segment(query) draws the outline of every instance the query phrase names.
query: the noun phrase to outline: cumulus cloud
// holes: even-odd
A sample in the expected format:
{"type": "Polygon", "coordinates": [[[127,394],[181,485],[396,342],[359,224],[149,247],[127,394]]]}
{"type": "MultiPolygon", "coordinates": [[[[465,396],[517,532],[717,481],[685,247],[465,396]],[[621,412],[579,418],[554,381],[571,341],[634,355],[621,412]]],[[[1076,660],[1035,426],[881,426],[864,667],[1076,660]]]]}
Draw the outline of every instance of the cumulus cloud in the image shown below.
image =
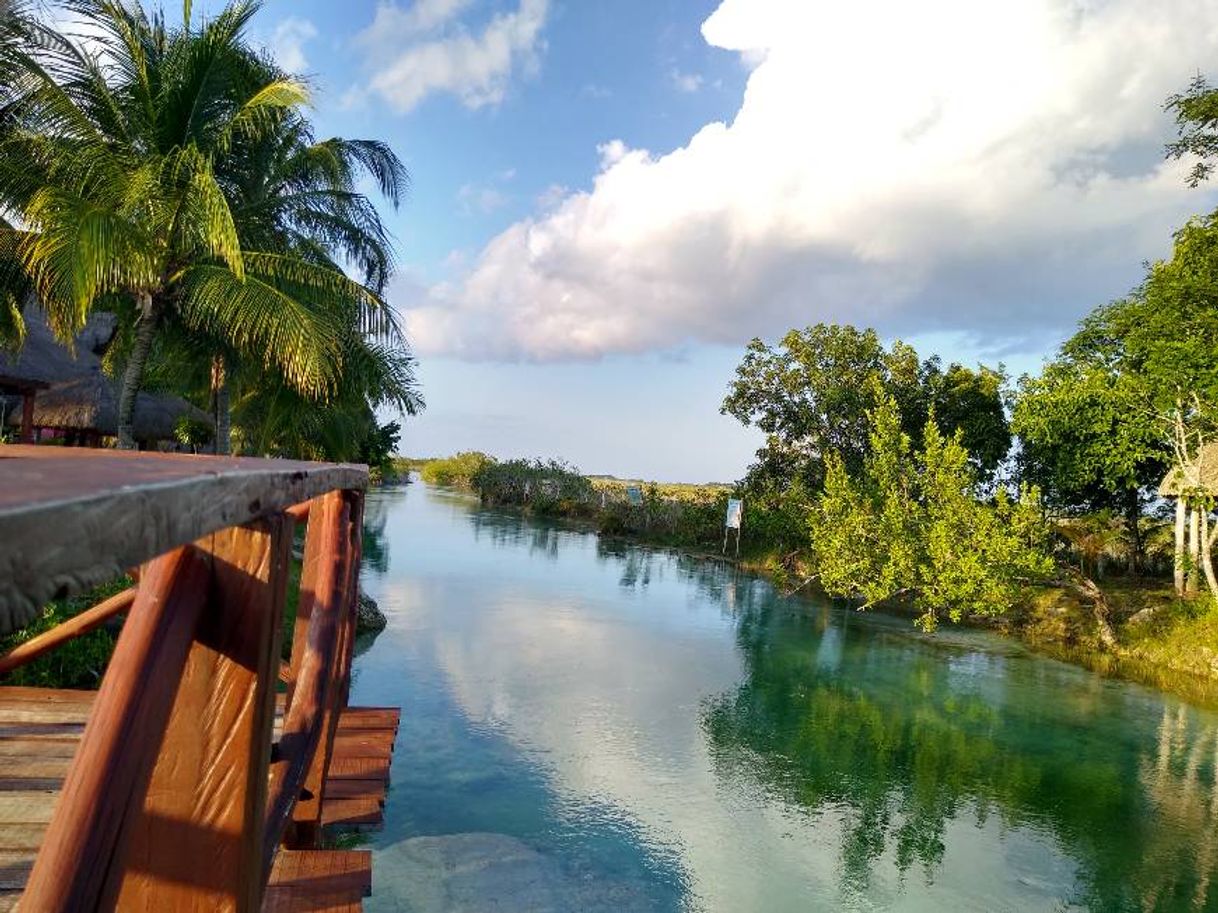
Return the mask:
{"type": "Polygon", "coordinates": [[[701,28],[709,45],[735,52],[751,70],[740,108],[730,123],[708,123],[682,147],[662,155],[616,140],[604,144],[592,189],[571,193],[492,238],[462,278],[400,302],[419,350],[471,358],[568,359],[666,348],[690,341],[730,343],[818,320],[849,321],[899,333],[954,331],[1010,340],[1061,331],[1088,307],[1129,288],[1143,259],[1163,253],[1171,229],[1207,201],[1184,186],[1181,163],[1164,163],[1161,146],[1170,128],[1162,100],[1218,57],[1218,4],[1205,0],[1165,0],[1150,10],[1139,0],[924,0],[847,4],[777,0],[724,0],[701,28]]]}
{"type": "Polygon", "coordinates": [[[304,52],[304,47],[306,43],[317,36],[318,32],[316,27],[310,20],[294,16],[290,16],[277,24],[271,36],[269,49],[278,64],[288,71],[298,73],[306,69],[308,62],[304,52]]]}
{"type": "Polygon", "coordinates": [[[455,94],[469,109],[498,104],[505,96],[513,75],[534,73],[543,44],[541,33],[548,15],[548,0],[521,0],[517,9],[495,15],[480,31],[472,32],[457,18],[469,5],[469,0],[421,0],[404,9],[393,2],[379,4],[372,24],[356,38],[356,44],[368,53],[374,69],[364,90],[374,93],[400,113],[408,112],[433,93],[455,94]]]}

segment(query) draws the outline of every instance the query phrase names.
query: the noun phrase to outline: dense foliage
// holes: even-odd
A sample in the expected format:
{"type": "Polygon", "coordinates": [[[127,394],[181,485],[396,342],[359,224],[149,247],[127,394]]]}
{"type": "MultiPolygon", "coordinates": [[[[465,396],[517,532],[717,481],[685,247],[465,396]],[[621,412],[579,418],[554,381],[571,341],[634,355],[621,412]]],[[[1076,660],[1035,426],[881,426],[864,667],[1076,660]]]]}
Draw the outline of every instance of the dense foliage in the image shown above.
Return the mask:
{"type": "Polygon", "coordinates": [[[0,35],[0,235],[0,329],[9,340],[20,340],[27,294],[32,291],[56,332],[68,343],[95,307],[120,316],[120,337],[106,359],[120,378],[118,445],[132,447],[132,416],[137,391],[150,385],[200,399],[215,415],[217,451],[228,451],[230,416],[238,420],[237,444],[254,453],[350,458],[378,428],[372,410],[384,405],[409,414],[421,408],[409,352],[383,295],[395,257],[377,210],[360,188],[367,179],[396,206],[406,186],[406,172],[390,148],[374,140],[316,139],[305,113],[309,89],[252,46],[247,33],[258,3],[234,1],[195,24],[186,3],[183,25],[171,26],[137,2],[73,0],[64,4],[88,34],[88,43],[46,26],[22,2],[11,5],[0,35]]]}
{"type": "Polygon", "coordinates": [[[451,457],[429,460],[423,463],[419,471],[423,480],[429,484],[468,489],[472,489],[474,478],[483,467],[496,462],[494,458],[477,451],[468,451],[455,454],[451,457]]]}
{"type": "Polygon", "coordinates": [[[942,615],[956,622],[969,615],[1000,615],[1016,605],[1022,587],[1048,577],[1053,567],[1046,550],[1047,534],[1036,490],[1026,490],[1013,500],[1001,488],[992,501],[983,501],[976,473],[961,442],[962,433],[944,437],[933,415],[926,422],[918,451],[902,428],[896,400],[882,394],[870,415],[869,451],[860,470],[851,472],[840,458],[829,458],[824,493],[809,516],[814,565],[823,588],[832,595],[864,599],[869,606],[908,595],[920,610],[919,624],[932,630],[942,615]]]}
{"type": "Polygon", "coordinates": [[[820,324],[801,330],[791,330],[776,348],[756,339],[749,344],[721,410],[766,433],[766,442],[748,476],[749,488],[762,491],[782,491],[796,481],[812,492],[823,487],[830,458],[839,458],[850,472],[859,470],[868,452],[868,416],[880,392],[897,402],[903,428],[916,443],[931,412],[936,413],[948,433],[960,430],[971,459],[982,477],[990,479],[1011,448],[1011,436],[1001,398],[1005,379],[1001,371],[984,367],[974,370],[953,363],[945,371],[937,358],[921,360],[913,348],[899,341],[886,348],[872,329],[820,324]]]}
{"type": "Polygon", "coordinates": [[[502,462],[486,462],[474,473],[471,484],[484,503],[506,505],[529,505],[542,512],[559,512],[563,505],[591,505],[595,497],[591,481],[573,466],[560,460],[516,459],[502,462]]]}

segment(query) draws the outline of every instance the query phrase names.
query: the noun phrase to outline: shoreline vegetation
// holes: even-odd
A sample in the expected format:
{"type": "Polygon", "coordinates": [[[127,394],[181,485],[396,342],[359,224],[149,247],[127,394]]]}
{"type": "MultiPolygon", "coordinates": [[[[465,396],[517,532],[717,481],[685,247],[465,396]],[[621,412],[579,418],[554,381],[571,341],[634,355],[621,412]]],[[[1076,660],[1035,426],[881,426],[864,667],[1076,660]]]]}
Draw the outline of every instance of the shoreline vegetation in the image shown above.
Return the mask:
{"type": "MultiPolygon", "coordinates": [[[[1073,517],[1049,520],[1047,549],[1056,566],[1044,579],[1022,585],[1010,610],[997,616],[964,612],[953,622],[1010,636],[1034,651],[1109,676],[1142,683],[1208,706],[1218,705],[1218,608],[1206,593],[1178,597],[1164,571],[1171,557],[1152,547],[1149,564],[1137,577],[1129,572],[1129,557],[1100,532],[1120,525],[1111,520],[1085,522],[1073,517]]],[[[841,598],[822,587],[809,550],[797,541],[806,534],[806,522],[763,500],[756,502],[742,485],[662,483],[584,475],[562,461],[524,460],[498,461],[483,453],[467,452],[448,458],[398,459],[395,468],[402,477],[416,471],[426,483],[473,493],[486,505],[574,523],[605,538],[677,551],[702,560],[722,561],[767,578],[782,592],[824,595],[843,607],[864,608],[863,598],[841,598]],[[743,533],[739,558],[721,553],[727,498],[744,497],[743,533]],[[638,488],[642,503],[630,504],[627,487],[638,488]]],[[[874,604],[875,609],[916,620],[925,613],[913,598],[903,595],[874,604]]],[[[1163,540],[1166,524],[1144,520],[1149,543],[1163,540]]]]}

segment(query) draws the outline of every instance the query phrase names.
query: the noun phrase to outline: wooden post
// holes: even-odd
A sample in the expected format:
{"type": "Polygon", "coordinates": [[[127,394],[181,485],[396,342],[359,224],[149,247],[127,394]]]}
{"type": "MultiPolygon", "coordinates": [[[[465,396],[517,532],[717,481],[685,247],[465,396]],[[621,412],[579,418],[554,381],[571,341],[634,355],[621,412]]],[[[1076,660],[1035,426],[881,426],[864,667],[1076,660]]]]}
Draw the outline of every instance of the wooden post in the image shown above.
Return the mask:
{"type": "Polygon", "coordinates": [[[243,526],[223,530],[196,544],[212,558],[211,600],[199,626],[177,690],[172,713],[127,857],[118,904],[120,910],[229,911],[253,913],[261,908],[263,886],[262,846],[278,666],[281,622],[290,546],[283,516],[275,516],[243,526]]]}
{"type": "Polygon", "coordinates": [[[33,443],[33,425],[36,391],[32,389],[24,393],[22,401],[22,416],[20,430],[20,439],[22,443],[33,443]]]}
{"type": "Polygon", "coordinates": [[[294,836],[287,833],[302,788],[318,753],[330,750],[323,742],[326,716],[333,693],[333,671],[338,653],[341,628],[340,615],[347,580],[346,565],[350,559],[349,538],[350,509],[341,491],[333,491],[317,499],[310,512],[298,610],[308,613],[309,622],[298,644],[300,650],[292,674],[293,684],[290,701],[286,707],[278,760],[272,765],[270,794],[263,852],[264,870],[269,873],[275,851],[285,836],[290,843],[294,836]]]}
{"type": "Polygon", "coordinates": [[[319,529],[318,542],[327,542],[340,550],[341,560],[337,567],[331,566],[333,576],[333,602],[319,605],[316,599],[319,591],[313,581],[319,581],[322,564],[326,559],[322,547],[313,553],[320,558],[318,563],[309,564],[310,550],[306,542],[306,564],[302,572],[302,605],[307,590],[312,598],[311,610],[323,609],[337,613],[336,644],[328,674],[329,679],[318,744],[304,777],[301,794],[293,810],[291,827],[286,835],[287,845],[296,848],[315,848],[321,845],[322,830],[321,813],[326,779],[339,717],[347,699],[347,682],[354,645],[355,606],[353,596],[353,583],[358,573],[357,550],[360,534],[359,523],[362,516],[362,500],[356,493],[334,492],[339,502],[318,512],[330,526],[329,534],[319,529]],[[306,573],[310,583],[306,586],[306,573]]]}
{"type": "Polygon", "coordinates": [[[117,896],[116,873],[120,873],[173,703],[174,695],[207,594],[209,565],[195,548],[184,546],[145,564],[136,599],[120,636],[23,896],[22,908],[43,913],[64,913],[112,908],[117,896]]]}

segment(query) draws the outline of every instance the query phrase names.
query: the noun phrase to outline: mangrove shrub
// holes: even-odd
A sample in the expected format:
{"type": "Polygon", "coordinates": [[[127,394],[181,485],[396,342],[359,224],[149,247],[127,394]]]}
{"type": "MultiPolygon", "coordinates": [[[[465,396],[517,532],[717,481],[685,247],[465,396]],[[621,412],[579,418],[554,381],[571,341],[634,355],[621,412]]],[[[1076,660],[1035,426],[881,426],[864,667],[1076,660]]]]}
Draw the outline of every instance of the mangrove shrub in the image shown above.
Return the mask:
{"type": "Polygon", "coordinates": [[[932,413],[922,432],[922,448],[916,451],[902,428],[898,406],[891,396],[877,393],[878,404],[870,413],[869,451],[859,471],[852,473],[836,455],[828,459],[824,492],[811,513],[810,536],[821,584],[830,595],[862,599],[869,606],[907,596],[921,611],[918,624],[931,631],[943,615],[956,622],[965,616],[996,616],[1008,611],[1017,601],[1021,585],[1050,576],[1053,565],[1047,551],[1047,533],[1036,488],[1023,488],[1016,500],[1000,489],[992,500],[982,500],[980,480],[958,433],[944,436],[932,413]]]}

